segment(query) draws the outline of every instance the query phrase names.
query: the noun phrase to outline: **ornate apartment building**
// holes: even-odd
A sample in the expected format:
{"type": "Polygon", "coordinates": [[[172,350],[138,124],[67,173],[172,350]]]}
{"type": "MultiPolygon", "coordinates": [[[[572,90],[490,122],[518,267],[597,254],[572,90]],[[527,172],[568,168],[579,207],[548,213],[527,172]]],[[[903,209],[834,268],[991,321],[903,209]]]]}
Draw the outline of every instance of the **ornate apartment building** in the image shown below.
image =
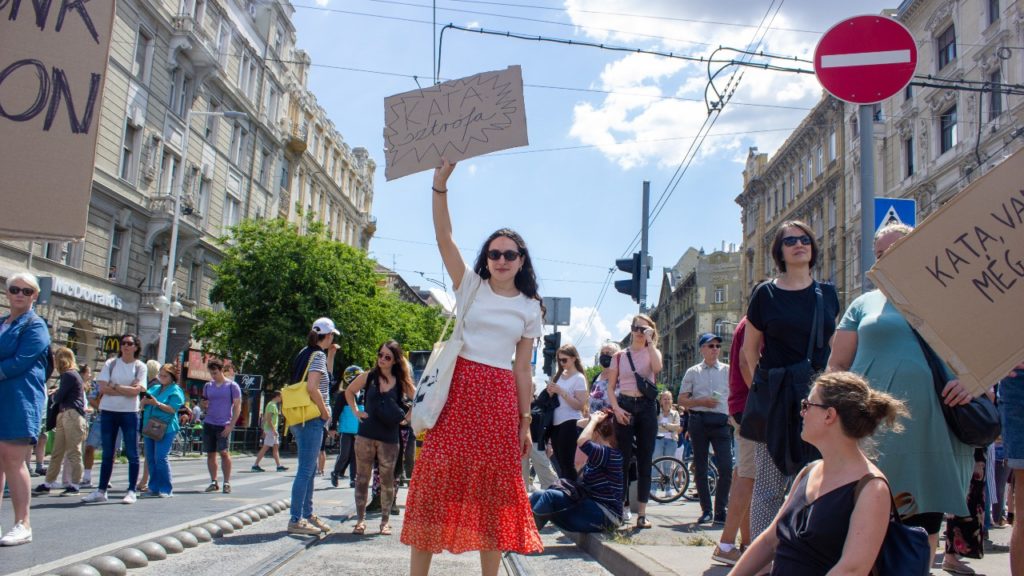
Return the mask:
{"type": "Polygon", "coordinates": [[[837,283],[841,301],[845,306],[844,285],[849,264],[847,245],[844,241],[846,227],[847,187],[844,180],[845,160],[844,103],[826,94],[772,157],[751,147],[744,172],[744,189],[736,199],[742,210],[743,237],[741,270],[743,310],[750,290],[760,280],[777,274],[771,254],[771,245],[779,225],[788,220],[802,220],[812,227],[821,250],[813,275],[819,280],[837,283]]]}
{"type": "Polygon", "coordinates": [[[54,342],[70,344],[82,362],[96,363],[106,356],[102,347],[109,337],[132,331],[141,335],[144,356],[155,357],[160,337],[160,313],[155,306],[167,269],[176,192],[182,193],[174,293],[183,313],[171,319],[168,341],[169,356],[189,346],[198,309],[213,306],[208,295],[221,254],[216,241],[243,218],[309,218],[323,222],[333,238],[366,249],[376,227],[371,216],[374,164],[364,148],[349,148],[307,88],[310,57],[297,48],[291,3],[248,0],[125,0],[117,4],[99,131],[86,238],[77,242],[0,242],[0,277],[25,269],[53,279],[52,299],[37,310],[50,323],[54,342]]]}

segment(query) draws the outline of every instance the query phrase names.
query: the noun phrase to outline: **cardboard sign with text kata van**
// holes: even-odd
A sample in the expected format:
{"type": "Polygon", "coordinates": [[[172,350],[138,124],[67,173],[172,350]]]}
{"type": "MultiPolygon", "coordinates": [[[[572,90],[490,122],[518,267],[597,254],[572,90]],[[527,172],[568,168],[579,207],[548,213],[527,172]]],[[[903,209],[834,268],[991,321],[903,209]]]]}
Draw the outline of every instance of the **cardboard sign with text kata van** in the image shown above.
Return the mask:
{"type": "Polygon", "coordinates": [[[963,384],[976,394],[988,389],[1024,358],[1024,339],[1020,336],[1024,322],[1024,179],[1024,152],[1017,152],[962,191],[933,214],[911,234],[894,244],[867,274],[955,372],[963,384]]]}
{"type": "Polygon", "coordinates": [[[0,172],[3,176],[3,208],[0,212],[0,238],[78,239],[85,236],[102,96],[115,9],[115,0],[73,0],[37,2],[0,1],[0,172]]]}
{"type": "Polygon", "coordinates": [[[454,162],[495,151],[528,145],[521,67],[511,66],[504,70],[486,72],[385,98],[385,176],[388,181],[410,174],[440,166],[442,157],[454,162]]]}

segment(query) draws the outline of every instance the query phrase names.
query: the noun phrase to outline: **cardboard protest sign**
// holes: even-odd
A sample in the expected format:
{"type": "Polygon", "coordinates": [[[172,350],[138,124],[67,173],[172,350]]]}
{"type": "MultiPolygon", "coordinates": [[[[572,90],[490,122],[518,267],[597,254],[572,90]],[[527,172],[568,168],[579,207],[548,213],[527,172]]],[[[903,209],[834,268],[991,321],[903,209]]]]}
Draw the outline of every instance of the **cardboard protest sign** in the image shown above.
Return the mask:
{"type": "Polygon", "coordinates": [[[0,2],[0,168],[4,201],[0,216],[0,238],[78,239],[85,236],[103,89],[115,9],[114,0],[31,1],[0,2]]]}
{"type": "Polygon", "coordinates": [[[1024,341],[1019,334],[1024,321],[1024,187],[1020,178],[1024,171],[1024,152],[1017,152],[962,191],[933,214],[911,234],[895,243],[867,274],[955,372],[963,384],[976,395],[985,391],[1024,359],[1024,341]]]}
{"type": "Polygon", "coordinates": [[[385,127],[384,131],[386,164],[385,175],[388,181],[410,174],[440,166],[442,156],[453,162],[495,151],[528,145],[521,67],[511,66],[504,70],[488,72],[385,98],[385,127]]]}

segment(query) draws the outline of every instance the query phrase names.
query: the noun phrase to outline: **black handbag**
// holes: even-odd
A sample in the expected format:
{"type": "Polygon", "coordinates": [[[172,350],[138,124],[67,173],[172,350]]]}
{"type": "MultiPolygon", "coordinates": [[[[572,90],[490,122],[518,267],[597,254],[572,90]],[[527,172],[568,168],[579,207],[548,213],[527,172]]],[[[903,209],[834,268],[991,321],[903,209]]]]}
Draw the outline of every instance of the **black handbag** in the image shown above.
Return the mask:
{"type": "MultiPolygon", "coordinates": [[[[927,576],[930,571],[930,546],[925,528],[904,525],[897,511],[897,507],[886,479],[880,478],[886,483],[891,502],[890,515],[886,534],[871,572],[871,576],[886,576],[896,574],[911,576],[927,576]]],[[[865,484],[877,477],[870,473],[862,477],[855,488],[854,499],[855,504],[865,484]]]]}
{"type": "Polygon", "coordinates": [[[626,355],[635,378],[638,391],[640,391],[643,396],[649,400],[656,400],[658,395],[657,385],[644,377],[637,372],[629,349],[627,347],[626,355]]]}
{"type": "MultiPolygon", "coordinates": [[[[767,378],[768,371],[756,368],[740,423],[740,436],[751,441],[763,443],[767,441],[767,432],[773,401],[772,391],[767,378]]],[[[820,348],[824,346],[824,317],[823,296],[821,288],[815,280],[814,284],[816,300],[814,315],[812,319],[812,328],[808,343],[805,361],[799,363],[811,368],[815,347],[820,348]]],[[[791,365],[790,369],[803,368],[798,365],[791,365]]],[[[814,372],[810,368],[807,373],[814,372]]]]}
{"type": "Polygon", "coordinates": [[[946,385],[945,372],[937,355],[918,332],[912,328],[931,370],[935,390],[947,425],[956,437],[963,443],[976,448],[984,448],[995,441],[1001,433],[1001,425],[1000,414],[994,403],[984,394],[975,398],[967,405],[949,406],[943,401],[942,393],[946,385]]]}

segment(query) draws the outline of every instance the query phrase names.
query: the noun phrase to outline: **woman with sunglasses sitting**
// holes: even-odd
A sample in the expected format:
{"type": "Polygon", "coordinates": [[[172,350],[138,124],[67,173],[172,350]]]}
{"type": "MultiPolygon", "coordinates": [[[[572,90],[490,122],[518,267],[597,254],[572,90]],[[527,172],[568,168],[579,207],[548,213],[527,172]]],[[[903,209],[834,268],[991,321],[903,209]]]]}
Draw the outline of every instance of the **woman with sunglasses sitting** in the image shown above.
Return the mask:
{"type": "Polygon", "coordinates": [[[454,241],[447,203],[447,183],[455,165],[445,161],[433,174],[432,209],[435,234],[442,259],[455,287],[458,312],[463,318],[463,345],[456,363],[445,406],[433,428],[427,433],[410,485],[401,541],[411,546],[410,575],[428,575],[432,555],[446,549],[454,553],[479,549],[483,576],[497,575],[503,550],[524,554],[539,552],[543,547],[521,479],[521,460],[530,450],[531,403],[534,389],[531,364],[533,344],[542,334],[541,300],[529,251],[519,234],[509,229],[499,229],[486,239],[472,267],[466,265],[454,241]]]}
{"type": "Polygon", "coordinates": [[[365,534],[365,516],[367,507],[369,486],[375,460],[379,463],[382,517],[380,527],[380,535],[391,535],[389,519],[395,495],[395,470],[399,450],[400,424],[406,418],[405,399],[414,397],[415,391],[400,344],[394,340],[389,340],[378,348],[376,364],[372,369],[359,375],[343,392],[348,406],[360,421],[354,444],[356,463],[356,475],[355,496],[357,519],[353,533],[359,535],[365,534]],[[364,411],[359,410],[356,401],[357,394],[365,388],[364,411]]]}
{"type": "Polygon", "coordinates": [[[6,282],[9,314],[0,318],[0,420],[0,503],[3,497],[4,483],[8,486],[14,510],[14,525],[0,540],[0,546],[12,546],[32,542],[32,532],[29,519],[30,497],[30,476],[24,460],[37,442],[45,416],[47,367],[49,354],[50,336],[44,321],[32,310],[39,293],[39,285],[35,276],[26,272],[10,275],[6,282]]]}
{"type": "Polygon", "coordinates": [[[802,438],[820,450],[823,459],[811,463],[798,473],[787,500],[768,528],[757,537],[730,572],[732,576],[756,575],[772,563],[771,575],[824,576],[828,574],[870,574],[888,529],[891,500],[886,478],[861,449],[863,441],[873,435],[881,424],[898,432],[901,428],[896,418],[910,416],[904,404],[890,395],[873,390],[863,378],[850,372],[832,372],[819,376],[808,397],[801,402],[802,438]],[[863,485],[858,495],[858,485],[864,477],[871,477],[863,485]]]}
{"type": "Polygon", "coordinates": [[[116,452],[115,440],[120,430],[129,466],[128,490],[122,501],[126,504],[133,504],[137,501],[136,487],[140,469],[138,445],[140,394],[146,390],[147,366],[138,358],[140,351],[138,335],[125,333],[120,340],[120,354],[106,362],[97,380],[102,396],[100,400],[100,419],[102,442],[102,455],[100,481],[97,490],[81,499],[86,503],[106,502],[116,452]]]}

